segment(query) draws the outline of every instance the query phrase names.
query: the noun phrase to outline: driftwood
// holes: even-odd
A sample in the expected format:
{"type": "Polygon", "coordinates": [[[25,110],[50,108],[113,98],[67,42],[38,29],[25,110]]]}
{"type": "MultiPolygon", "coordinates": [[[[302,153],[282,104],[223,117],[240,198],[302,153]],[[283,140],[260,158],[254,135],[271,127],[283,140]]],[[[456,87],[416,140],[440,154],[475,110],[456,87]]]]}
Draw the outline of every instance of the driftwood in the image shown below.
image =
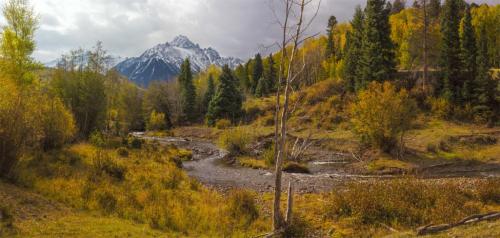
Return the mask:
{"type": "Polygon", "coordinates": [[[500,212],[490,212],[492,213],[480,214],[472,215],[463,219],[460,221],[456,223],[449,224],[433,225],[429,225],[421,227],[417,229],[417,235],[419,236],[424,235],[433,234],[453,228],[459,226],[467,224],[476,223],[482,221],[491,220],[495,220],[500,218],[500,212]]]}

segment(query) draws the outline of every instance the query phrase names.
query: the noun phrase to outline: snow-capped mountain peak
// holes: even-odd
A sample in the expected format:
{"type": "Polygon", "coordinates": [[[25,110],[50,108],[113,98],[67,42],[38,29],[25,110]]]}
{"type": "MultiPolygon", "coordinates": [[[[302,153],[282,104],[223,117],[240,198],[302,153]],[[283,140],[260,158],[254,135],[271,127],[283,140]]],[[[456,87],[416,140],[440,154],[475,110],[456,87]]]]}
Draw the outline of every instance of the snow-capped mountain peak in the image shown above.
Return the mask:
{"type": "Polygon", "coordinates": [[[191,69],[195,72],[199,72],[207,68],[212,64],[220,66],[227,65],[232,68],[243,62],[239,59],[231,57],[221,57],[219,53],[211,47],[202,49],[199,45],[194,43],[187,36],[179,35],[169,42],[157,45],[152,48],[145,51],[141,56],[127,59],[119,64],[115,67],[119,72],[138,84],[146,87],[151,81],[158,80],[170,80],[179,74],[181,65],[185,59],[189,59],[191,64],[191,69]]]}

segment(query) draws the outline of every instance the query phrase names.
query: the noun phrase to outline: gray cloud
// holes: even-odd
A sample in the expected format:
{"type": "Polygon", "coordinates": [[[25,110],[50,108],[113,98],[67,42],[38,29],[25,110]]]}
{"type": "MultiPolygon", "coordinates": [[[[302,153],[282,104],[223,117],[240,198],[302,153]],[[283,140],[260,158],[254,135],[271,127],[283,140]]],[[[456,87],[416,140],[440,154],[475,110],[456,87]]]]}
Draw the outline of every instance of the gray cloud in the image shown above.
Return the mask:
{"type": "MultiPolygon", "coordinates": [[[[111,54],[123,56],[135,56],[154,45],[168,41],[177,35],[184,34],[203,47],[213,47],[226,56],[235,56],[245,59],[262,50],[261,45],[269,45],[279,39],[279,27],[271,9],[272,3],[280,0],[121,0],[64,0],[32,0],[35,10],[40,16],[40,27],[36,35],[38,49],[35,53],[35,57],[41,61],[49,61],[68,51],[79,47],[90,48],[98,41],[102,41],[111,54]]],[[[323,0],[316,21],[311,25],[310,33],[324,32],[327,20],[330,15],[335,15],[339,21],[348,21],[351,17],[357,4],[364,4],[365,0],[323,0]]],[[[487,2],[493,4],[494,0],[485,0],[477,2],[487,2]]],[[[0,0],[0,5],[4,4],[7,0],[0,0]]],[[[4,20],[0,16],[0,24],[4,24],[4,20]]],[[[314,11],[310,9],[309,16],[314,11]]]]}

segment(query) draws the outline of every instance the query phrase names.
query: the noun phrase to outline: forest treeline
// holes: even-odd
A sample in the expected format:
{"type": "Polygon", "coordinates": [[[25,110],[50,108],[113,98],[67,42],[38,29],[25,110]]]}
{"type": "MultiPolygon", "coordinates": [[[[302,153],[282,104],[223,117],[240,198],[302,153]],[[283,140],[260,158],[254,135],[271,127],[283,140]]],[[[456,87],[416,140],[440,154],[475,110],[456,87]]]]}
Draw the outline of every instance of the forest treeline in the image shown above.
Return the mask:
{"type": "MultiPolygon", "coordinates": [[[[63,56],[56,69],[46,69],[31,57],[36,47],[35,36],[39,18],[27,1],[8,0],[2,11],[8,24],[2,28],[0,50],[0,171],[3,176],[9,175],[23,151],[36,149],[51,150],[77,140],[85,140],[93,135],[126,137],[130,131],[151,130],[166,130],[176,126],[203,124],[213,126],[222,120],[235,124],[244,123],[250,116],[241,108],[246,99],[272,96],[277,89],[281,51],[265,57],[260,54],[234,69],[211,67],[197,74],[193,73],[188,59],[183,63],[179,77],[175,81],[156,81],[146,89],[138,87],[109,67],[109,57],[100,42],[91,50],[75,50],[63,56]]],[[[324,80],[341,80],[342,95],[360,95],[370,99],[370,94],[361,94],[367,89],[376,92],[395,91],[405,87],[409,94],[387,94],[414,99],[421,109],[439,113],[445,117],[493,125],[498,122],[500,91],[499,81],[492,76],[500,66],[500,4],[495,6],[468,4],[462,0],[445,0],[442,6],[439,0],[430,0],[424,6],[422,0],[407,8],[402,0],[391,3],[384,0],[368,0],[365,8],[357,7],[351,22],[339,23],[333,15],[327,23],[327,34],[304,42],[298,53],[298,59],[291,67],[301,68],[295,89],[304,88],[324,80]],[[401,72],[422,72],[426,68],[434,77],[420,77],[412,84],[403,84],[407,80],[401,77],[401,72]],[[372,81],[381,83],[387,81],[392,85],[369,86],[372,81]],[[422,42],[426,38],[425,58],[422,42]]],[[[357,128],[367,127],[362,123],[357,128]]]]}

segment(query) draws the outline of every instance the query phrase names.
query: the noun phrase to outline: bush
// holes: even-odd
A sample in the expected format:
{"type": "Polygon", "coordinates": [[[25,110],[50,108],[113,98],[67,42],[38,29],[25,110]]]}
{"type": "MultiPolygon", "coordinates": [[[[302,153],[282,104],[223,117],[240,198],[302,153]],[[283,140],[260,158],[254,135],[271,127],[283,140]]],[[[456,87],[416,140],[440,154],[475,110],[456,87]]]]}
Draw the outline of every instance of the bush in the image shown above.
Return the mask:
{"type": "Polygon", "coordinates": [[[476,192],[479,198],[482,202],[487,203],[500,204],[500,179],[490,179],[478,185],[476,189],[476,192]]]}
{"type": "Polygon", "coordinates": [[[395,87],[390,83],[386,82],[382,84],[374,82],[369,85],[367,89],[359,93],[357,102],[351,106],[351,111],[353,131],[360,136],[363,142],[368,143],[383,150],[388,153],[397,143],[397,141],[404,132],[410,128],[412,122],[416,115],[416,103],[409,96],[406,90],[396,91],[395,87]]]}
{"type": "Polygon", "coordinates": [[[310,173],[310,170],[306,167],[308,166],[295,162],[287,162],[283,167],[283,171],[290,173],[310,173]]]}
{"type": "Polygon", "coordinates": [[[223,148],[227,150],[231,155],[238,155],[245,154],[248,149],[248,145],[252,142],[253,138],[250,131],[247,130],[240,127],[226,130],[219,136],[219,145],[223,148]]]}
{"type": "Polygon", "coordinates": [[[0,205],[0,231],[2,227],[2,225],[7,227],[11,227],[13,223],[13,218],[10,211],[6,206],[2,205],[0,205]]]}
{"type": "Polygon", "coordinates": [[[94,131],[90,136],[89,138],[89,142],[93,145],[99,147],[103,147],[107,144],[106,143],[105,139],[102,133],[98,131],[94,131]]]}
{"type": "Polygon", "coordinates": [[[107,214],[111,214],[112,213],[116,210],[117,204],[117,200],[114,195],[110,192],[109,191],[105,191],[103,192],[98,192],[96,196],[97,203],[99,207],[99,208],[107,214]]]}
{"type": "Polygon", "coordinates": [[[471,190],[465,189],[463,185],[458,182],[453,182],[435,183],[408,178],[395,180],[362,182],[355,182],[348,184],[346,189],[329,195],[329,203],[326,208],[328,217],[336,219],[342,218],[346,218],[352,221],[354,226],[365,225],[373,225],[381,223],[389,225],[412,227],[433,223],[435,224],[456,222],[469,215],[480,212],[481,205],[475,201],[471,190]]]}
{"type": "Polygon", "coordinates": [[[450,102],[447,99],[443,98],[434,98],[430,97],[428,100],[428,103],[430,106],[432,114],[438,117],[439,118],[446,119],[450,115],[452,111],[452,107],[450,102]]]}
{"type": "Polygon", "coordinates": [[[217,120],[215,126],[218,129],[225,129],[230,127],[231,125],[231,121],[227,119],[219,119],[221,120],[217,120]]]}
{"type": "Polygon", "coordinates": [[[167,129],[167,127],[165,121],[165,114],[163,113],[157,113],[156,111],[152,111],[148,120],[146,124],[146,130],[151,131],[159,131],[167,129]]]}
{"type": "Polygon", "coordinates": [[[42,142],[42,146],[45,151],[52,149],[61,147],[73,137],[76,131],[75,123],[73,116],[70,111],[65,108],[61,100],[57,98],[46,98],[47,103],[42,103],[41,108],[43,116],[42,119],[42,127],[43,133],[42,142]]]}
{"type": "Polygon", "coordinates": [[[243,226],[247,227],[254,221],[258,218],[259,214],[252,194],[246,191],[242,190],[235,190],[230,193],[228,200],[228,209],[230,217],[235,220],[240,222],[243,226]]]}
{"type": "Polygon", "coordinates": [[[136,137],[133,137],[129,138],[129,143],[131,148],[134,149],[141,149],[142,147],[143,141],[140,139],[136,137]]]}
{"type": "Polygon", "coordinates": [[[120,165],[115,161],[106,153],[101,151],[97,151],[92,159],[92,164],[94,172],[95,175],[100,176],[98,175],[106,174],[120,181],[124,179],[126,171],[125,167],[120,165]]]}
{"type": "Polygon", "coordinates": [[[128,157],[129,155],[128,149],[124,147],[121,147],[117,149],[117,154],[121,157],[128,157]]]}
{"type": "Polygon", "coordinates": [[[275,165],[275,147],[274,142],[269,148],[265,149],[262,155],[262,157],[265,162],[266,166],[270,167],[274,165],[275,165]]]}

